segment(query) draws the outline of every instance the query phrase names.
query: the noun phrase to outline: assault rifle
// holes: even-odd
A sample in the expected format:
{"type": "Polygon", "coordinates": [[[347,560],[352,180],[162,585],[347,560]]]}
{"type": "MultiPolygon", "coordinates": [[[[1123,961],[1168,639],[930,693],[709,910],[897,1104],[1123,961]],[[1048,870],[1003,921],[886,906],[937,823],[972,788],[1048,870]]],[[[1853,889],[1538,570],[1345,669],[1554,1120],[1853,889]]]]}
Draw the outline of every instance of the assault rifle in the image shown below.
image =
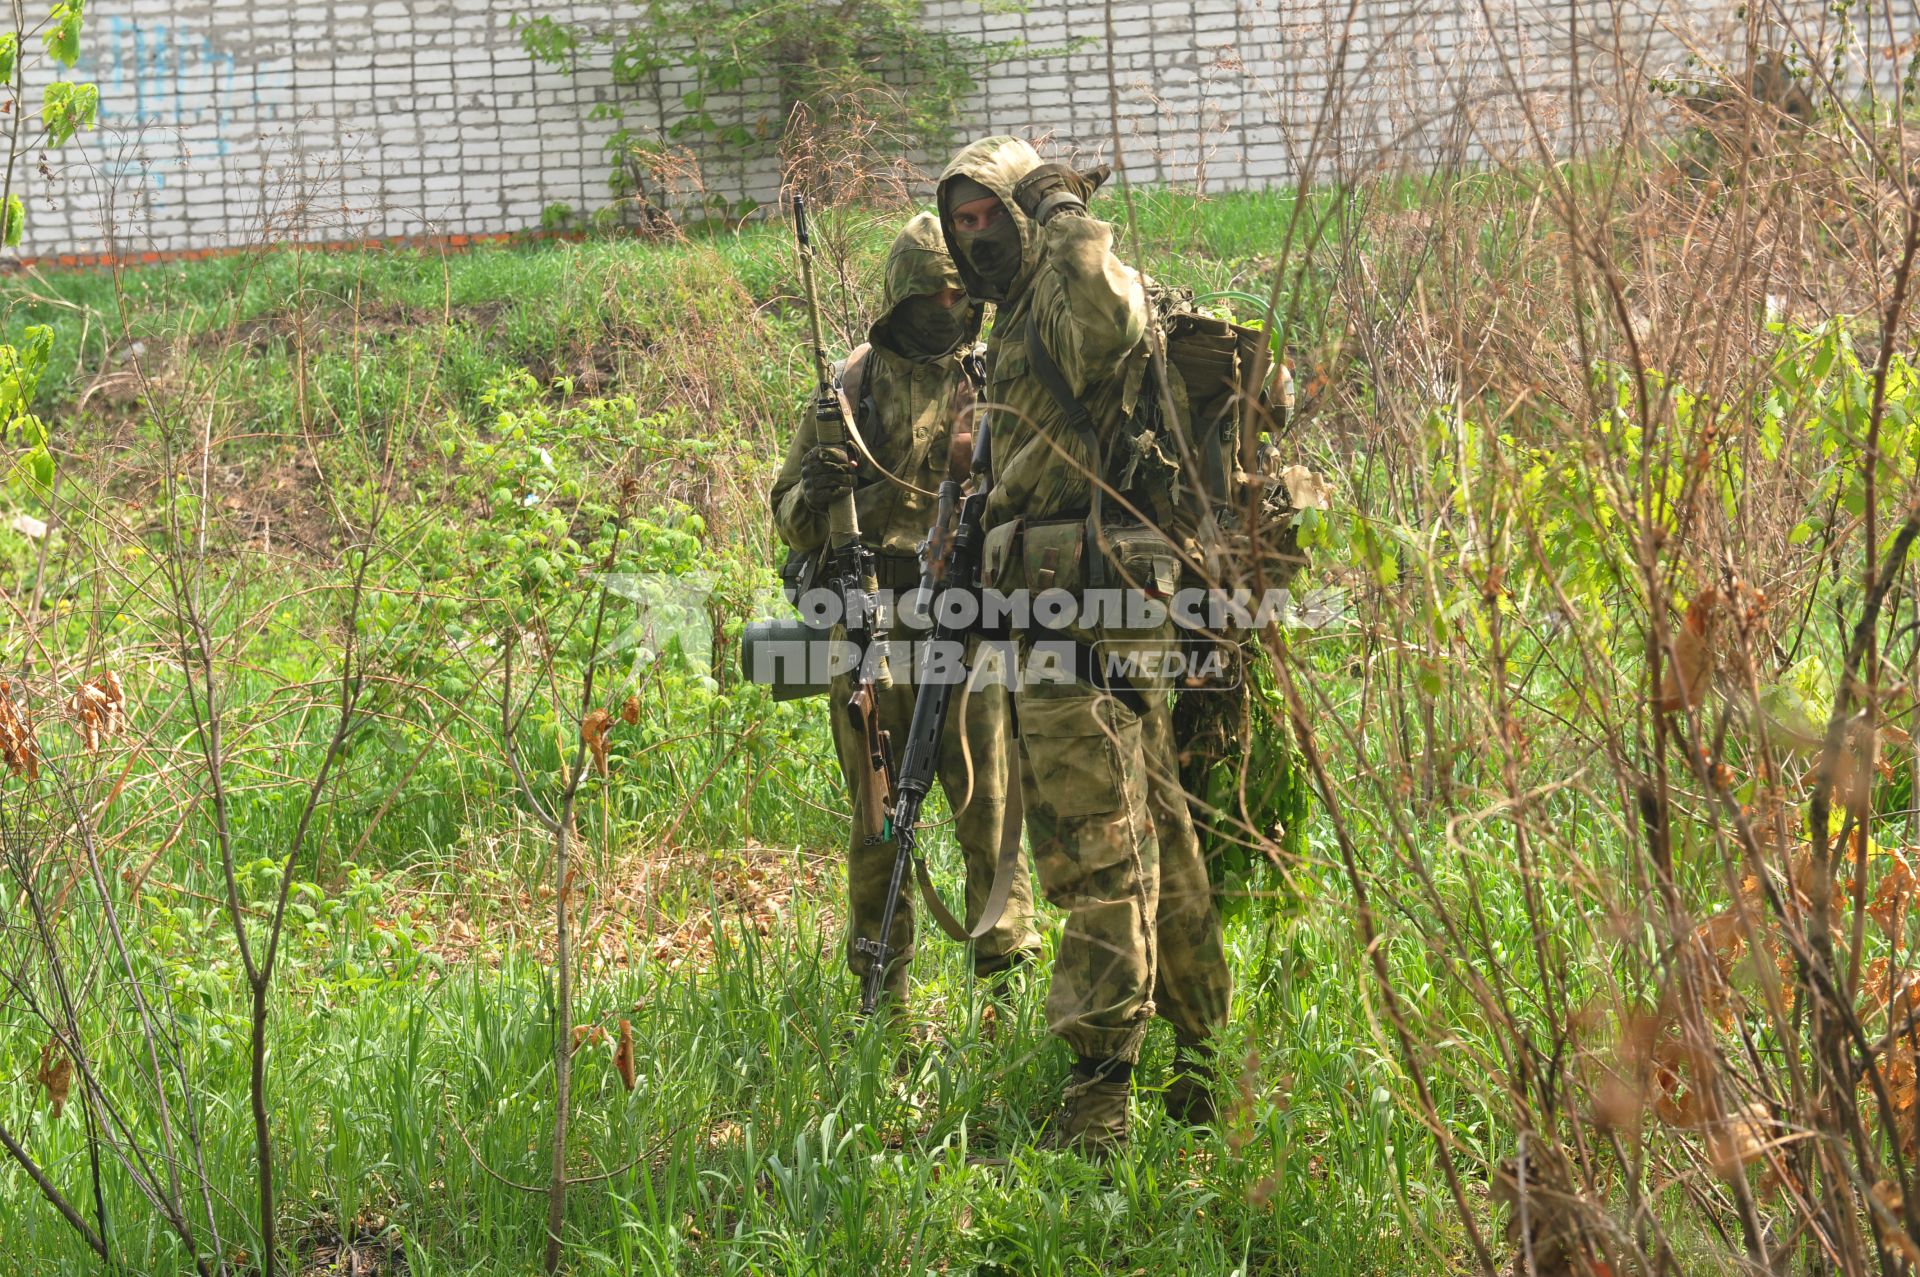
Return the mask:
{"type": "MultiPolygon", "coordinates": [[[[1007,816],[995,878],[979,919],[968,930],[943,906],[916,847],[920,813],[933,784],[956,680],[923,676],[916,689],[915,704],[897,780],[897,796],[889,825],[897,847],[877,941],[858,939],[855,945],[872,958],[862,993],[862,1012],[871,1015],[883,990],[893,923],[910,865],[918,877],[922,895],[936,923],[951,938],[963,944],[981,938],[996,925],[1005,908],[1019,865],[1020,806],[1017,784],[1009,791],[1007,816]]],[[[939,512],[924,548],[919,598],[930,601],[935,621],[923,652],[962,651],[974,627],[953,620],[971,610],[942,607],[941,600],[951,591],[971,592],[978,589],[983,535],[982,521],[991,485],[990,443],[985,420],[975,421],[971,491],[962,492],[962,481],[950,472],[939,488],[939,512]]]]}
{"type": "MultiPolygon", "coordinates": [[[[874,553],[863,541],[851,487],[829,509],[825,583],[840,599],[840,622],[859,659],[848,704],[851,721],[862,737],[865,765],[858,789],[860,808],[855,814],[869,844],[887,841],[886,819],[894,788],[888,734],[879,727],[877,691],[892,685],[887,655],[890,619],[880,599],[874,553]]],[[[792,205],[816,372],[815,415],[819,442],[849,449],[854,429],[846,402],[834,382],[823,339],[804,196],[795,194],[792,205]]]]}

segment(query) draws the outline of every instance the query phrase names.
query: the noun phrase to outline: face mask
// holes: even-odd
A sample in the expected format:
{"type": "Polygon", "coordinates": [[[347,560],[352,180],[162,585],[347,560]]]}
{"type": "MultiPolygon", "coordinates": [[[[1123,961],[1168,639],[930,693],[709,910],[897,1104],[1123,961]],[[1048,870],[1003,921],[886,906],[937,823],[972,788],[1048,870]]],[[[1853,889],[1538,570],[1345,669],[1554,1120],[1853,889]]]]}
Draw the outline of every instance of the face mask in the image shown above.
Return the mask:
{"type": "Polygon", "coordinates": [[[973,268],[997,294],[1004,295],[1017,276],[1021,265],[1021,246],[1018,225],[1011,214],[1003,216],[982,232],[954,232],[958,248],[973,268]]]}
{"type": "Polygon", "coordinates": [[[887,325],[899,353],[911,359],[935,359],[951,353],[965,339],[964,320],[967,308],[964,300],[949,308],[931,296],[919,295],[907,299],[894,308],[887,325]]]}

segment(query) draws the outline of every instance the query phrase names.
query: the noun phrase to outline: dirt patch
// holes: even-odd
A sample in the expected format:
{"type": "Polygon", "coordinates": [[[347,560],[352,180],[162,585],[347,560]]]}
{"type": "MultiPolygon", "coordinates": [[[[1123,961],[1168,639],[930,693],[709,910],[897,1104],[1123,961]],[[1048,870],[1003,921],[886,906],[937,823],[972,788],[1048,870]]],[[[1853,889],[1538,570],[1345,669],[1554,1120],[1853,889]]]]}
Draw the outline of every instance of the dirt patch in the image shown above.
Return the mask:
{"type": "Polygon", "coordinates": [[[292,554],[309,559],[329,556],[336,525],[332,510],[322,501],[322,475],[303,449],[290,458],[265,460],[257,464],[223,467],[216,476],[216,492],[230,535],[240,544],[267,554],[292,554]]]}
{"type": "Polygon", "coordinates": [[[304,335],[305,341],[336,343],[359,337],[389,337],[441,325],[445,317],[440,310],[410,306],[399,302],[375,302],[359,305],[312,306],[302,311],[279,309],[196,332],[187,339],[187,346],[199,355],[255,353],[277,342],[290,344],[304,335]]]}
{"type": "Polygon", "coordinates": [[[404,1247],[385,1222],[361,1220],[342,1231],[332,1220],[319,1220],[295,1243],[299,1261],[296,1271],[302,1277],[404,1277],[408,1270],[404,1247]]]}
{"type": "MultiPolygon", "coordinates": [[[[332,508],[326,503],[323,475],[304,447],[291,443],[273,452],[230,463],[215,462],[207,471],[209,544],[231,552],[244,549],[275,558],[331,561],[337,525],[332,508]]],[[[131,426],[114,431],[101,430],[87,439],[81,463],[88,464],[123,513],[133,533],[155,529],[163,515],[166,489],[163,462],[131,436],[131,426]]]]}
{"type": "MultiPolygon", "coordinates": [[[[588,967],[619,971],[649,959],[670,968],[706,969],[714,962],[719,931],[767,937],[786,921],[801,894],[819,895],[840,873],[836,857],[751,844],[727,853],[722,864],[666,849],[627,861],[602,880],[583,868],[573,890],[586,890],[587,903],[576,933],[576,950],[588,967]],[[660,909],[660,900],[679,897],[691,877],[712,893],[713,910],[695,905],[685,917],[673,917],[660,909]]],[[[553,889],[543,882],[532,890],[499,891],[485,900],[485,921],[476,922],[469,902],[401,898],[400,911],[434,931],[428,948],[450,964],[495,963],[507,950],[551,958],[553,889]]]]}
{"type": "Polygon", "coordinates": [[[617,389],[622,376],[619,348],[603,342],[586,349],[573,349],[556,358],[537,358],[528,364],[527,370],[541,385],[546,386],[548,399],[555,404],[576,396],[596,397],[617,389]],[[562,377],[571,383],[571,394],[557,382],[562,377]]]}
{"type": "Polygon", "coordinates": [[[177,342],[163,337],[147,337],[114,346],[85,380],[70,409],[63,413],[80,431],[74,442],[87,447],[103,446],[110,450],[128,447],[135,428],[146,419],[149,397],[162,401],[179,386],[177,342]]]}
{"type": "MultiPolygon", "coordinates": [[[[505,298],[443,308],[436,306],[417,306],[394,301],[318,304],[301,309],[279,308],[202,329],[177,339],[175,344],[204,360],[256,355],[277,345],[290,346],[301,338],[312,346],[342,346],[358,341],[384,340],[458,325],[483,336],[494,331],[515,303],[505,298]]],[[[109,358],[125,358],[124,350],[109,358]]]]}
{"type": "Polygon", "coordinates": [[[454,308],[454,319],[476,333],[483,335],[492,333],[499,325],[501,319],[512,307],[513,303],[506,300],[493,300],[454,308]]]}
{"type": "Polygon", "coordinates": [[[643,358],[656,350],[658,343],[650,332],[636,325],[616,322],[595,339],[575,341],[556,357],[537,357],[529,363],[528,370],[538,381],[550,387],[549,396],[556,402],[567,397],[552,383],[561,376],[570,380],[574,395],[591,397],[616,393],[625,380],[625,362],[630,358],[643,358]]]}

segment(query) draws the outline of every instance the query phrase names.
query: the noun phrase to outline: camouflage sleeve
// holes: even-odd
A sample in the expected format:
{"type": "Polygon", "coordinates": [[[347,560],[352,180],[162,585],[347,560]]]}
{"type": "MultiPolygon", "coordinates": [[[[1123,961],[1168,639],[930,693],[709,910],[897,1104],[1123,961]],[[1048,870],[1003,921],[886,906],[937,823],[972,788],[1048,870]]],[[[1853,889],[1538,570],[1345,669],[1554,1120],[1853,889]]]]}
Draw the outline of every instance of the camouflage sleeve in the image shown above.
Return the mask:
{"type": "Polygon", "coordinates": [[[1082,215],[1056,215],[1043,227],[1044,259],[1035,283],[1034,312],[1044,343],[1077,393],[1115,371],[1143,337],[1148,313],[1143,283],[1139,273],[1119,260],[1112,248],[1114,229],[1110,224],[1082,215]]]}
{"type": "Polygon", "coordinates": [[[801,414],[801,423],[795,432],[780,471],[769,494],[774,526],[778,535],[791,548],[803,551],[813,550],[825,544],[827,537],[827,521],[825,515],[810,508],[802,498],[800,479],[802,461],[817,441],[817,428],[810,402],[801,414]]]}

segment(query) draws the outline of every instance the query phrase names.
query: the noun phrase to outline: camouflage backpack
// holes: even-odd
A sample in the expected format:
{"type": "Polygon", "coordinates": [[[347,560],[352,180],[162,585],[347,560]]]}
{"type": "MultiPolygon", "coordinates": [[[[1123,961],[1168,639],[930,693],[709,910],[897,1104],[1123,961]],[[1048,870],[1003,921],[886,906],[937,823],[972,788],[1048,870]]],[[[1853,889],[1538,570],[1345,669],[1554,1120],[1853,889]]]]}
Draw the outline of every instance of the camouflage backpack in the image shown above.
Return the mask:
{"type": "Polygon", "coordinates": [[[1127,374],[1140,379],[1120,428],[1103,449],[1089,411],[1074,393],[1041,337],[1032,314],[1023,336],[1032,371],[1099,461],[1101,481],[1093,486],[1090,543],[1096,543],[1110,492],[1173,540],[1188,561],[1189,576],[1220,572],[1223,554],[1235,539],[1254,538],[1264,554],[1278,551],[1280,559],[1267,565],[1269,578],[1286,576],[1298,567],[1299,548],[1291,527],[1293,507],[1279,472],[1277,439],[1287,430],[1292,403],[1291,374],[1284,364],[1268,354],[1266,333],[1197,308],[1190,291],[1153,287],[1149,298],[1155,318],[1127,374]],[[1164,381],[1154,375],[1156,345],[1164,381]]]}
{"type": "MultiPolygon", "coordinates": [[[[1154,318],[1132,374],[1142,378],[1127,415],[1104,449],[1087,407],[1075,396],[1030,316],[1024,335],[1031,369],[1097,459],[1102,482],[1093,485],[1087,544],[1099,545],[1110,492],[1166,534],[1181,552],[1183,588],[1289,587],[1307,564],[1295,525],[1296,501],[1283,477],[1278,442],[1291,423],[1291,373],[1266,351],[1267,333],[1199,309],[1188,290],[1149,289],[1154,318]],[[1154,344],[1165,381],[1155,375],[1154,344]]],[[[1182,778],[1216,889],[1228,890],[1252,875],[1255,846],[1302,854],[1307,788],[1281,715],[1268,664],[1244,627],[1180,631],[1187,668],[1219,671],[1205,680],[1190,679],[1176,694],[1172,719],[1182,778]]],[[[1089,574],[1098,581],[1103,555],[1088,553],[1089,574]]]]}

